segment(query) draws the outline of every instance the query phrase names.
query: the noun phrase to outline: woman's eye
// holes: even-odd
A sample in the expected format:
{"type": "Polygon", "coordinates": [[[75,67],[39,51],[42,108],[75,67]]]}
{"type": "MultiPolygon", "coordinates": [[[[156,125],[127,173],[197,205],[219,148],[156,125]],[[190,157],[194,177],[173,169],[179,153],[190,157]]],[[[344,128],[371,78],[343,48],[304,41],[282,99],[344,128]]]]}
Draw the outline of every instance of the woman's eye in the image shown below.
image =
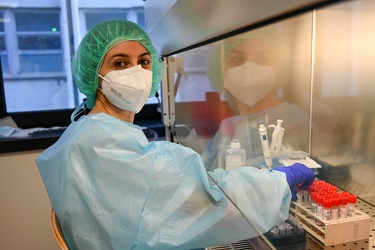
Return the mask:
{"type": "Polygon", "coordinates": [[[128,65],[123,61],[118,61],[116,62],[115,63],[115,67],[118,68],[124,68],[128,65]]]}
{"type": "Polygon", "coordinates": [[[241,65],[246,62],[246,58],[242,57],[233,57],[229,59],[227,63],[227,64],[229,67],[233,67],[241,65]]]}
{"type": "Polygon", "coordinates": [[[145,60],[141,60],[140,63],[142,65],[149,65],[150,64],[150,60],[144,59],[145,60]]]}
{"type": "Polygon", "coordinates": [[[143,68],[147,69],[151,68],[151,61],[147,59],[142,59],[144,60],[140,60],[139,63],[143,68]]]}

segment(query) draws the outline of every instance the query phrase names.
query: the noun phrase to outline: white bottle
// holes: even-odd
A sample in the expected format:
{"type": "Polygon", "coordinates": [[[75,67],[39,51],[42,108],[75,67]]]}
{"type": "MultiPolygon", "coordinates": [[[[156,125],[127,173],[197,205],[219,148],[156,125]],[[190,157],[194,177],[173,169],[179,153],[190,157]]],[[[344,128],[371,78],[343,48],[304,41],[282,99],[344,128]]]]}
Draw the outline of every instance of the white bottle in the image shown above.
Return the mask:
{"type": "Polygon", "coordinates": [[[263,153],[266,165],[269,168],[267,169],[271,169],[272,163],[272,159],[270,151],[268,138],[267,134],[267,130],[264,124],[262,123],[260,123],[259,128],[260,137],[262,145],[263,153]]]}
{"type": "Polygon", "coordinates": [[[231,141],[230,147],[225,153],[225,169],[227,170],[231,170],[236,168],[245,166],[245,150],[241,148],[241,146],[239,140],[235,139],[231,141]]]}

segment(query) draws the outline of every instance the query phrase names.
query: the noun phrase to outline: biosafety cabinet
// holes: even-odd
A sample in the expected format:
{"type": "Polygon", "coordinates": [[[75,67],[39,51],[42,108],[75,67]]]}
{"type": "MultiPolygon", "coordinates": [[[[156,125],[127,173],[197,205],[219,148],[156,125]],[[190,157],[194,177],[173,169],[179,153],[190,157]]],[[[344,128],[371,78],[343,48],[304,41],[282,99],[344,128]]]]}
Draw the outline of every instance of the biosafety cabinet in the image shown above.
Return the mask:
{"type": "MultiPolygon", "coordinates": [[[[246,154],[245,165],[261,169],[268,169],[295,159],[304,160],[313,167],[318,179],[330,185],[339,192],[345,192],[355,196],[355,217],[344,221],[322,221],[323,225],[316,226],[319,222],[308,206],[292,203],[291,214],[304,226],[305,240],[302,244],[296,244],[293,249],[355,249],[375,249],[374,233],[375,177],[375,69],[375,0],[336,1],[302,0],[273,1],[269,0],[215,0],[162,0],[145,0],[146,27],[152,39],[164,58],[166,74],[161,88],[162,104],[161,110],[166,130],[166,139],[190,147],[203,156],[208,170],[217,167],[228,168],[225,153],[233,139],[238,139],[246,154]],[[278,121],[282,120],[282,141],[278,151],[272,151],[271,166],[267,164],[258,127],[261,122],[266,126],[269,146],[278,139],[272,137],[278,121]]],[[[262,249],[266,248],[290,249],[291,245],[276,246],[272,240],[263,235],[248,241],[213,249],[262,249]]],[[[246,211],[241,211],[240,201],[233,202],[246,220],[246,211]]]]}

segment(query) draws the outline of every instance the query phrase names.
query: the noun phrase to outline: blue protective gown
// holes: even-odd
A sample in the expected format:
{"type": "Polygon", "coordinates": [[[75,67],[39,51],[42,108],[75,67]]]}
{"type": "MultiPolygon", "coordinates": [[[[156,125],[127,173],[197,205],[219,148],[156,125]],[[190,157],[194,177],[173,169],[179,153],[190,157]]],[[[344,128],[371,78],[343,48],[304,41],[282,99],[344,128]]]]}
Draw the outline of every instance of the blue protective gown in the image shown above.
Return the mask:
{"type": "Polygon", "coordinates": [[[70,125],[58,141],[38,157],[37,164],[53,207],[59,219],[70,249],[142,249],[188,249],[225,244],[256,236],[258,231],[265,232],[273,226],[287,219],[291,195],[284,173],[275,171],[266,172],[252,168],[241,168],[231,171],[219,169],[209,173],[231,199],[239,206],[246,217],[257,229],[250,225],[217,186],[209,178],[199,154],[188,148],[174,143],[160,141],[148,142],[140,127],[105,114],[101,113],[82,117],[70,125]]]}

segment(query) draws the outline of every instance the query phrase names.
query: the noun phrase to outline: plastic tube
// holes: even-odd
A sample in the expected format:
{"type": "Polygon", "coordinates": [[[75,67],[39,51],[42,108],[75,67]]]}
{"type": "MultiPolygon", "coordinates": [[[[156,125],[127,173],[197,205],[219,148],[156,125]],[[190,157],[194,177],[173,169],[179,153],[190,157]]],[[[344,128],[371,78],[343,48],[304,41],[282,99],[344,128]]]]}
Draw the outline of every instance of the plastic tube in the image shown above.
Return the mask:
{"type": "Polygon", "coordinates": [[[279,235],[281,236],[285,236],[286,234],[286,230],[284,225],[279,225],[278,230],[279,228],[279,235]]]}
{"type": "Polygon", "coordinates": [[[331,220],[331,211],[332,203],[331,199],[324,199],[323,202],[323,219],[327,221],[331,220]]]}
{"type": "MultiPolygon", "coordinates": [[[[318,193],[317,200],[317,212],[316,214],[319,219],[322,219],[323,217],[323,202],[324,196],[319,194],[318,193]]],[[[322,222],[320,220],[316,220],[316,224],[320,226],[322,225],[322,222]]]]}
{"type": "Polygon", "coordinates": [[[346,196],[341,196],[340,199],[340,218],[347,218],[348,212],[348,197],[346,196]]]}
{"type": "Polygon", "coordinates": [[[273,228],[271,231],[271,233],[274,238],[279,237],[279,230],[277,228],[273,228]]]}
{"type": "Polygon", "coordinates": [[[331,217],[332,220],[336,220],[339,219],[339,211],[340,199],[337,197],[333,197],[332,200],[331,217]]]}
{"type": "Polygon", "coordinates": [[[291,236],[292,234],[292,226],[288,224],[288,225],[285,226],[285,230],[286,236],[291,236]]]}
{"type": "Polygon", "coordinates": [[[357,197],[354,195],[352,194],[348,196],[348,217],[354,217],[355,215],[355,206],[357,201],[357,197]]]}
{"type": "Polygon", "coordinates": [[[312,192],[311,195],[311,212],[314,214],[318,213],[317,212],[317,197],[318,193],[316,192],[312,192]]]}

